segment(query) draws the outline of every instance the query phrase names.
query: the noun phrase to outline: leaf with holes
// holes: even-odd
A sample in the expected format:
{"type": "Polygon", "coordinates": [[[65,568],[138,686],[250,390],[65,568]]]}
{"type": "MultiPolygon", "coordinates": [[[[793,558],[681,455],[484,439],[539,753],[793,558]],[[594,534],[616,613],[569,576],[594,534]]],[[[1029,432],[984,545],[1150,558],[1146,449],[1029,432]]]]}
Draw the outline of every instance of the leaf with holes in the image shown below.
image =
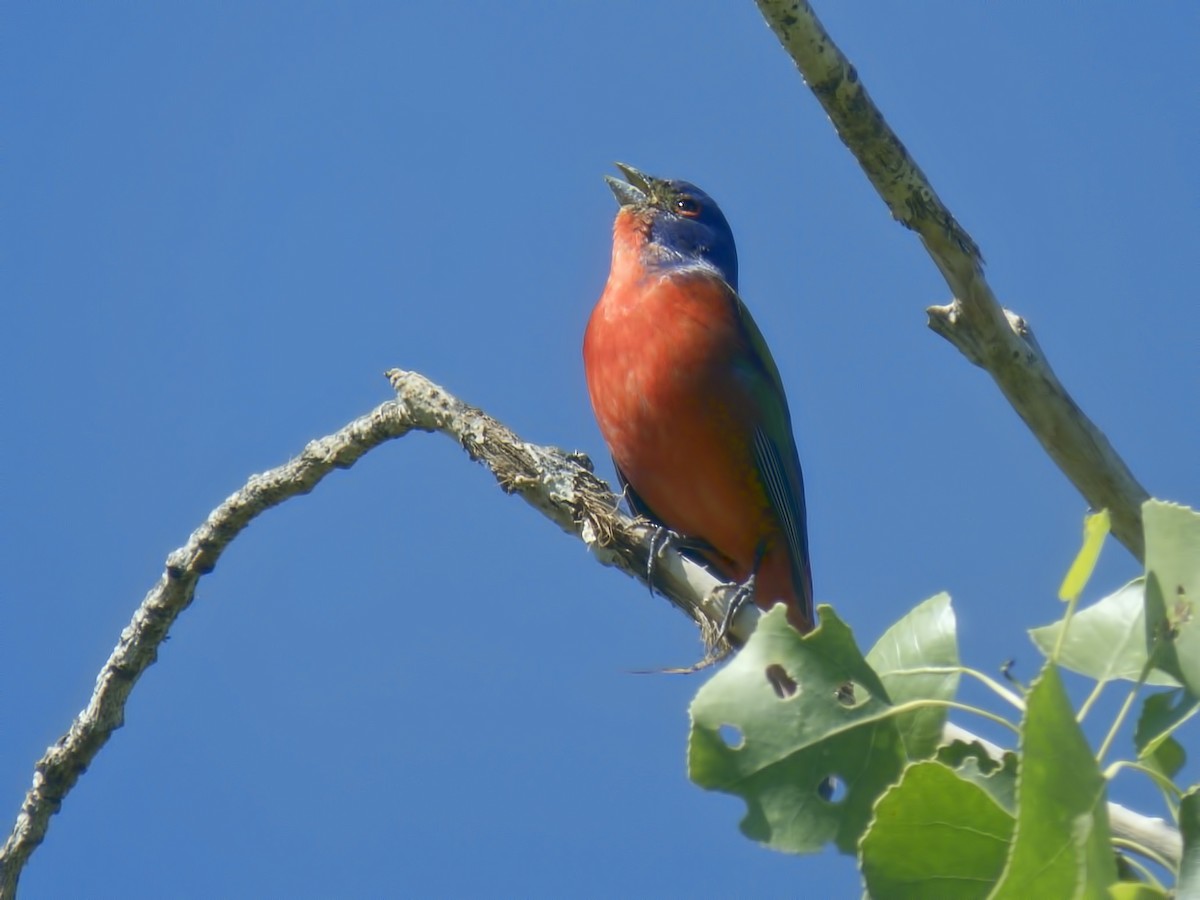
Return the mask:
{"type": "MultiPolygon", "coordinates": [[[[922,700],[947,701],[954,698],[960,677],[956,637],[956,622],[949,595],[941,593],[920,604],[887,630],[867,655],[866,660],[879,675],[893,703],[898,704],[922,700]]],[[[920,759],[931,756],[941,741],[947,710],[940,702],[901,714],[897,721],[909,758],[920,759]]]]}
{"type": "Polygon", "coordinates": [[[845,853],[852,853],[871,816],[875,799],[898,778],[906,756],[885,687],[857,649],[850,630],[827,605],[820,608],[818,628],[803,637],[787,624],[782,605],[764,615],[751,639],[729,664],[700,689],[692,704],[688,757],[690,778],[700,786],[742,796],[749,808],[740,828],[748,837],[788,852],[815,852],[832,841],[845,853]],[[724,739],[731,729],[737,731],[737,739],[724,739]]]}
{"type": "Polygon", "coordinates": [[[1151,500],[1142,505],[1145,536],[1147,638],[1153,650],[1155,664],[1181,681],[1193,695],[1200,696],[1200,611],[1196,607],[1200,600],[1200,514],[1184,506],[1151,500]]]}
{"type": "MultiPolygon", "coordinates": [[[[1139,578],[1077,613],[1070,620],[1068,633],[1062,644],[1057,661],[1060,666],[1102,682],[1118,679],[1136,681],[1146,667],[1147,651],[1145,620],[1144,579],[1139,578]]],[[[1060,620],[1049,625],[1031,629],[1028,633],[1043,655],[1049,657],[1057,645],[1064,621],[1060,620]]],[[[1177,680],[1158,670],[1151,670],[1146,683],[1170,686],[1178,685],[1177,680]]]]}
{"type": "Polygon", "coordinates": [[[906,769],[900,782],[884,794],[876,806],[874,819],[861,844],[861,868],[868,894],[875,898],[908,897],[935,897],[968,900],[987,898],[1006,861],[1015,824],[1012,816],[978,785],[962,779],[938,762],[919,762],[906,769]]]}

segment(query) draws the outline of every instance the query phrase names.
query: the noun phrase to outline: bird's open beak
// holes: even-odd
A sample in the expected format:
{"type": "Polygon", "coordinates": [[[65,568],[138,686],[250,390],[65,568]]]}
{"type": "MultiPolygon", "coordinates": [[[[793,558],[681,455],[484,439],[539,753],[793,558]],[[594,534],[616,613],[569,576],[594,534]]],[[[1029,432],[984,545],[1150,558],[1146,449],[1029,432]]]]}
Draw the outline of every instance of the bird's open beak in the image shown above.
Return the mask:
{"type": "Polygon", "coordinates": [[[622,163],[618,162],[614,165],[621,171],[627,180],[623,181],[611,176],[605,176],[605,180],[621,206],[644,204],[648,201],[652,188],[653,179],[632,167],[622,163]]]}

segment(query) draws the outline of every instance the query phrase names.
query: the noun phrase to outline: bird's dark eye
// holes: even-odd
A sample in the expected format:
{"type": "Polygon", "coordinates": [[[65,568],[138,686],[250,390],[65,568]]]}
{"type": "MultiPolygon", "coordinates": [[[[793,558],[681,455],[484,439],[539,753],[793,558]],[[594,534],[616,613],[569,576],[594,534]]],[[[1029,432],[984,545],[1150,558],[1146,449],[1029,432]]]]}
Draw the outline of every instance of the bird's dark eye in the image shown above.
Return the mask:
{"type": "Polygon", "coordinates": [[[699,204],[692,198],[687,196],[679,196],[674,202],[674,207],[677,213],[690,218],[698,216],[700,212],[699,204]]]}

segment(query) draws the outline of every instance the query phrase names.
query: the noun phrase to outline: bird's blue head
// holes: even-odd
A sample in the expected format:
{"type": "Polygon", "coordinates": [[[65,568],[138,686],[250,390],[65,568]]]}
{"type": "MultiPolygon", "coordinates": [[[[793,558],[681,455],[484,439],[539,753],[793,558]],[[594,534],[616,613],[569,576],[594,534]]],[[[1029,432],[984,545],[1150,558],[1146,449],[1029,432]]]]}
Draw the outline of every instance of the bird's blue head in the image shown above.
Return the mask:
{"type": "Polygon", "coordinates": [[[701,189],[685,181],[657,179],[624,164],[616,163],[627,181],[605,176],[623,211],[627,209],[648,225],[646,252],[654,265],[665,267],[694,264],[699,260],[715,268],[729,285],[736,290],[738,270],[736,246],[730,226],[715,201],[701,189]]]}

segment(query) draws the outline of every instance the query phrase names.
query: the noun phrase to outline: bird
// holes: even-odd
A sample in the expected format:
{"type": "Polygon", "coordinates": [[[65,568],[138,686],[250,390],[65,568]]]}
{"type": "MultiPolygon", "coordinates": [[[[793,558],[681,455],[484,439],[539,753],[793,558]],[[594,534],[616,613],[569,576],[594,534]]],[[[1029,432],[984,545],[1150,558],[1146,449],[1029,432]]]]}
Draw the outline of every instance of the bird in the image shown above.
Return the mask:
{"type": "Polygon", "coordinates": [[[584,368],[591,406],[632,512],[682,537],[682,544],[725,580],[744,585],[762,610],[784,602],[789,623],[803,634],[815,626],[803,476],[781,376],[761,332],[737,292],[739,264],[732,230],[716,202],[693,183],[650,176],[626,164],[616,163],[625,180],[604,176],[620,207],[614,222],[611,266],[606,285],[588,320],[583,343],[584,368]]]}

